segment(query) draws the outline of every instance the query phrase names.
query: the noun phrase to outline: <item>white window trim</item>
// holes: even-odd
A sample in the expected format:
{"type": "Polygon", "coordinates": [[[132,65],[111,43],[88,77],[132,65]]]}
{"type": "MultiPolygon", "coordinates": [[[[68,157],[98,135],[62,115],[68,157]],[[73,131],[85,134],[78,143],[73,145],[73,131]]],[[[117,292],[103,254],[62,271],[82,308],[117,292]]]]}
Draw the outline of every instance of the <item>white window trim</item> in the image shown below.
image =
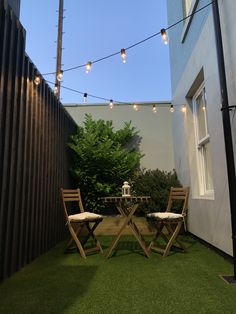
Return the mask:
{"type": "MultiPolygon", "coordinates": [[[[181,36],[181,43],[183,43],[184,42],[187,35],[188,31],[190,27],[191,21],[192,23],[193,16],[192,16],[188,18],[184,21],[184,25],[183,30],[181,36]]],[[[188,11],[187,16],[193,13],[195,10],[198,4],[199,0],[193,0],[193,1],[190,8],[189,13],[188,11]]]]}
{"type": "Polygon", "coordinates": [[[203,154],[203,152],[199,152],[204,145],[209,142],[210,142],[210,136],[209,136],[207,127],[208,127],[206,119],[206,114],[205,117],[206,133],[207,133],[205,137],[200,140],[197,139],[199,139],[198,128],[198,124],[196,108],[196,100],[203,90],[205,86],[203,82],[196,92],[192,99],[193,103],[193,111],[194,115],[193,116],[194,122],[195,144],[195,150],[197,162],[197,167],[199,191],[199,197],[197,198],[206,199],[214,199],[214,189],[210,190],[207,190],[205,184],[206,181],[204,167],[204,159],[205,158],[198,156],[203,154]]]}

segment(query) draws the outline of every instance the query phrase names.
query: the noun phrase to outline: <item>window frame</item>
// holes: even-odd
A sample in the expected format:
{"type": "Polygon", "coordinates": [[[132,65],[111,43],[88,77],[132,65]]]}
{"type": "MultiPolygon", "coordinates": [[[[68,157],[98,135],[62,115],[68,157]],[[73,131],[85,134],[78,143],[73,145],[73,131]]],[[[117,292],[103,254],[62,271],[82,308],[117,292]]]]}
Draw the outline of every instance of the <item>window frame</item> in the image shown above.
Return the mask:
{"type": "MultiPolygon", "coordinates": [[[[187,13],[186,6],[186,0],[182,0],[183,10],[183,17],[185,18],[187,16],[192,14],[196,9],[199,2],[199,0],[192,0],[191,5],[187,13]]],[[[181,42],[184,43],[186,37],[192,21],[193,17],[193,15],[188,18],[184,20],[183,29],[181,36],[181,42]]]]}
{"type": "Polygon", "coordinates": [[[192,5],[194,0],[183,0],[184,17],[187,17],[185,16],[189,15],[189,13],[191,10],[192,5]]]}
{"type": "MultiPolygon", "coordinates": [[[[206,93],[205,86],[204,81],[195,93],[192,98],[193,114],[195,145],[196,155],[197,167],[198,179],[199,193],[200,197],[214,198],[214,187],[213,183],[212,166],[210,172],[212,183],[212,189],[208,189],[207,184],[206,165],[207,165],[205,153],[206,151],[206,144],[210,144],[210,137],[208,129],[207,112],[207,108],[206,93]],[[206,133],[201,139],[199,136],[199,125],[198,120],[199,122],[197,111],[197,99],[201,94],[205,105],[204,116],[204,121],[206,133]]],[[[210,158],[210,164],[212,164],[211,161],[211,155],[210,158]]]]}

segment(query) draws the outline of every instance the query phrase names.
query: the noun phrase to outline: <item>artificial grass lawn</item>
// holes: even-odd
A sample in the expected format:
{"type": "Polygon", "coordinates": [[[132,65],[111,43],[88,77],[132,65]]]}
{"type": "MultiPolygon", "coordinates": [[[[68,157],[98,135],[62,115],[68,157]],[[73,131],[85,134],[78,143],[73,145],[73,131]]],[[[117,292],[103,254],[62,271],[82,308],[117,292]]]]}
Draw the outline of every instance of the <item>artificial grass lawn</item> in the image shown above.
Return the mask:
{"type": "MultiPolygon", "coordinates": [[[[165,258],[156,253],[152,253],[150,259],[146,258],[140,249],[138,244],[132,236],[122,236],[114,256],[108,259],[100,254],[89,255],[87,260],[83,260],[76,251],[69,254],[64,254],[65,242],[59,244],[53,249],[39,258],[5,281],[0,286],[0,313],[104,313],[217,313],[236,313],[236,285],[227,284],[220,278],[219,274],[232,274],[233,266],[221,256],[189,237],[183,237],[188,248],[187,253],[174,253],[165,258]]],[[[112,237],[99,237],[104,250],[110,245],[112,237]]]]}

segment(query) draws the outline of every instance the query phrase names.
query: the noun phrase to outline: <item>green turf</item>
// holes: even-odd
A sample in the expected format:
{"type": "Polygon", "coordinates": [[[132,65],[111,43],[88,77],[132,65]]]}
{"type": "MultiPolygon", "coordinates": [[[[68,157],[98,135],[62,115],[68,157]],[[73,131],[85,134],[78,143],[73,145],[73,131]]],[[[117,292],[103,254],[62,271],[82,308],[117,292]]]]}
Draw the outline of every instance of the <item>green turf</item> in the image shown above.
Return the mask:
{"type": "MultiPolygon", "coordinates": [[[[61,243],[56,247],[5,281],[0,286],[0,313],[6,314],[11,313],[108,313],[221,313],[236,313],[236,285],[227,284],[220,278],[218,274],[232,274],[233,266],[221,256],[191,238],[185,238],[188,248],[187,253],[174,253],[165,258],[156,253],[152,254],[150,259],[145,257],[132,236],[123,236],[118,245],[118,249],[111,258],[106,259],[100,254],[94,254],[88,257],[85,262],[77,253],[63,254],[65,243],[61,243]]],[[[100,237],[101,245],[106,249],[111,242],[112,237],[100,237]]]]}

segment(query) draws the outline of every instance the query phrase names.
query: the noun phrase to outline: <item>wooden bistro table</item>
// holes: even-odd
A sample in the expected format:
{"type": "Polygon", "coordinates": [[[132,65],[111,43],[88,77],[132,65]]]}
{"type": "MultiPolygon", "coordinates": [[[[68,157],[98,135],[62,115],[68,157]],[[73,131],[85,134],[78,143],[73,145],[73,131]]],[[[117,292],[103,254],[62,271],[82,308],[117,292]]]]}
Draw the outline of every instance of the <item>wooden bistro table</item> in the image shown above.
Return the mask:
{"type": "Polygon", "coordinates": [[[149,251],[145,241],[139,230],[133,220],[133,216],[139,204],[140,203],[144,202],[148,202],[150,200],[150,196],[113,196],[111,197],[101,197],[100,199],[106,203],[114,203],[120,213],[125,219],[117,235],[113,240],[106,256],[108,258],[112,253],[112,252],[118,243],[124,229],[125,229],[127,225],[131,230],[134,236],[137,240],[142,248],[146,256],[149,257],[150,255],[150,251],[149,251]]]}

